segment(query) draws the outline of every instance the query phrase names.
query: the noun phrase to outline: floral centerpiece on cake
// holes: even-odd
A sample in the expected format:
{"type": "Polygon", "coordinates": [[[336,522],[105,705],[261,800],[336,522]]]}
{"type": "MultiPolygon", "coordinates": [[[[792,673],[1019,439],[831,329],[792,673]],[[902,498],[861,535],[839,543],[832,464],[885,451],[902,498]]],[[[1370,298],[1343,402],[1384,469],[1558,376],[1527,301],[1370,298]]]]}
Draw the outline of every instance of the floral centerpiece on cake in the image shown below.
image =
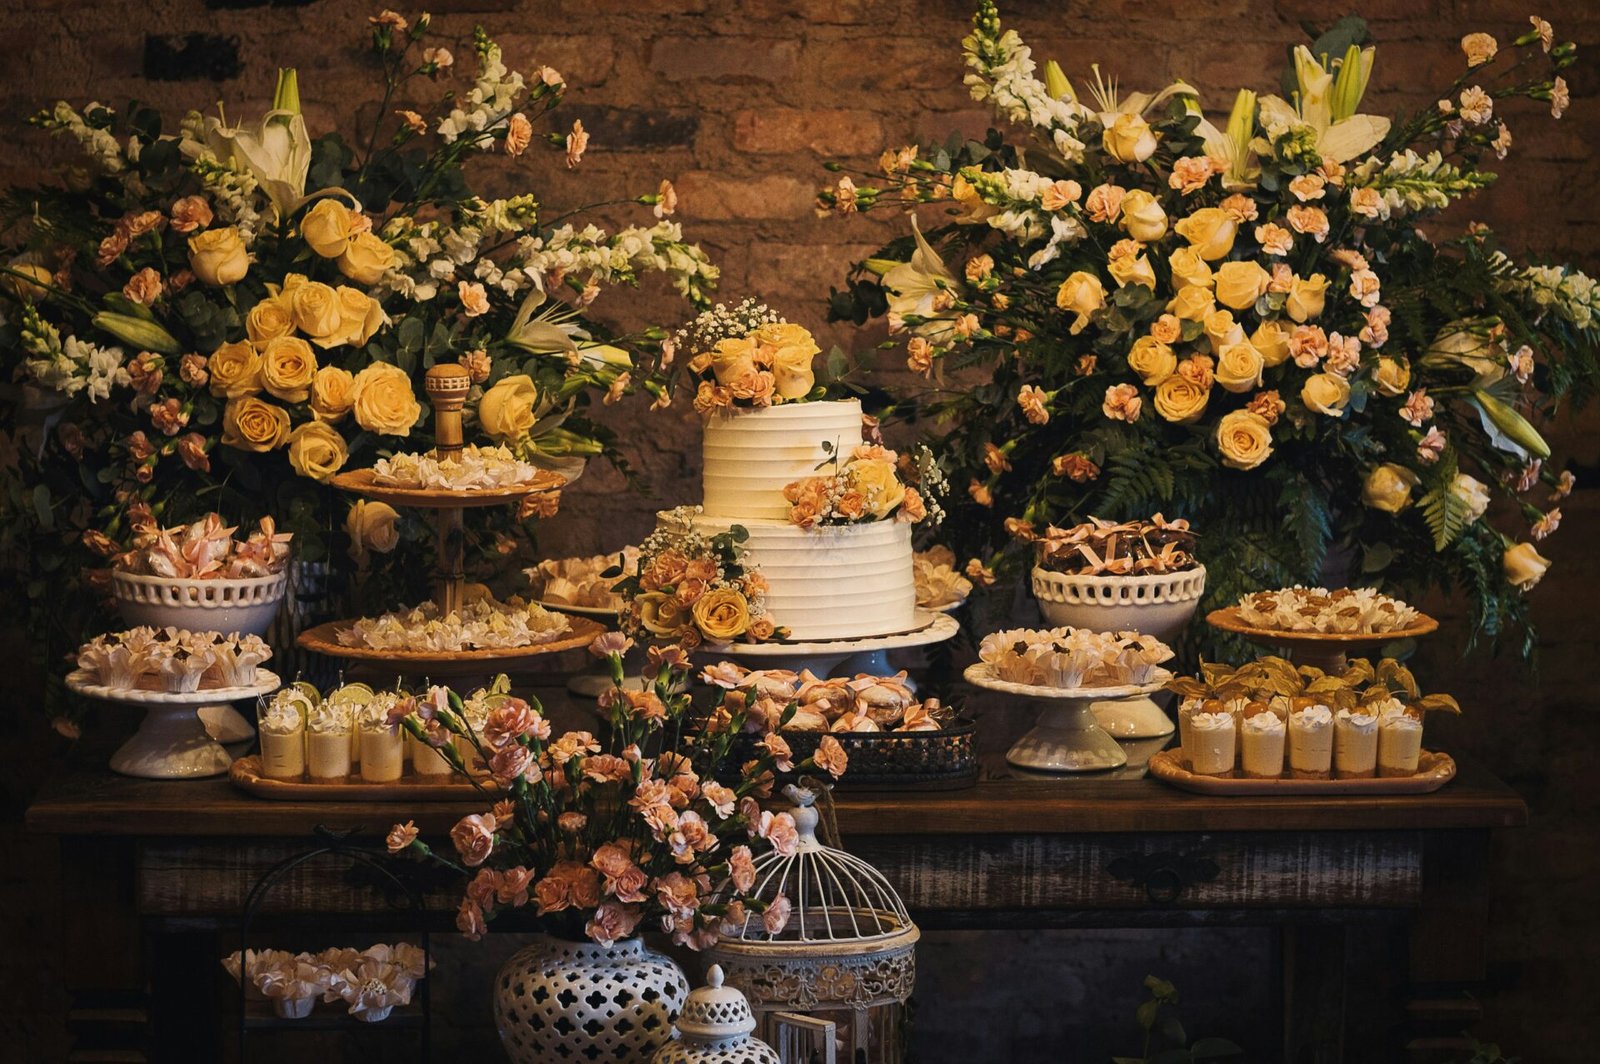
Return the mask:
{"type": "MultiPolygon", "coordinates": [[[[365,24],[382,104],[353,139],[309,125],[294,70],[283,71],[270,110],[243,123],[226,116],[56,103],[34,124],[79,148],[62,186],[11,190],[0,201],[0,365],[10,386],[0,398],[8,463],[0,463],[0,530],[17,599],[50,612],[33,629],[88,626],[85,617],[62,623],[63,586],[118,552],[152,515],[169,524],[216,510],[239,524],[269,515],[297,537],[298,557],[317,562],[346,551],[364,558],[393,549],[399,535],[422,537],[419,524],[379,502],[351,504],[325,484],[338,470],[369,465],[382,454],[431,447],[419,376],[438,361],[460,361],[473,383],[468,422],[527,462],[571,471],[592,455],[617,455],[615,437],[589,411],[641,389],[666,396],[645,366],[660,346],[649,329],[615,336],[591,316],[604,291],[658,275],[697,305],[718,273],[672,218],[677,196],[667,180],[630,199],[647,218],[611,231],[584,221],[584,209],[547,208],[535,174],[580,166],[591,131],[551,115],[569,94],[563,75],[546,65],[512,69],[500,45],[479,27],[462,46],[428,20],[385,11],[365,24]],[[473,188],[479,160],[502,155],[516,192],[496,199],[473,188]]],[[[522,520],[551,509],[550,495],[520,514],[488,515],[468,532],[475,546],[507,548],[522,539],[522,520]]],[[[426,566],[379,566],[403,601],[417,600],[426,566]]]]}
{"type": "MultiPolygon", "coordinates": [[[[861,443],[827,463],[816,475],[792,482],[784,487],[784,496],[789,505],[788,521],[801,528],[891,520],[915,524],[931,517],[935,525],[943,515],[936,497],[944,485],[942,472],[927,447],[918,447],[916,461],[874,443],[861,443]],[[926,496],[908,481],[933,485],[936,491],[926,496]]],[[[824,449],[833,454],[833,444],[824,442],[824,449]]]]}
{"type": "Polygon", "coordinates": [[[502,909],[531,907],[552,932],[609,945],[650,926],[670,933],[676,943],[700,950],[715,941],[720,927],[742,927],[748,914],[758,916],[772,935],[783,930],[792,900],[782,893],[766,903],[753,896],[755,855],[768,849],[787,855],[798,841],[791,815],[761,810],[758,800],[770,797],[776,771],[820,771],[840,775],[848,759],[830,736],[800,765],[789,760],[777,736],[743,767],[734,787],[715,782],[712,772],[746,722],[738,707],[726,705],[689,729],[688,656],[680,647],[651,647],[643,690],[626,688],[621,657],[631,642],[619,632],[597,638],[590,651],[609,662],[615,684],[600,700],[612,726],[605,744],[584,730],[554,735],[537,702],[501,696],[478,728],[469,723],[466,703],[442,687],[397,706],[390,719],[466,772],[456,739],[466,740],[471,762],[485,768],[504,792],[486,812],[465,816],[452,830],[453,857],[429,849],[409,822],[392,828],[388,849],[430,858],[470,876],[456,924],[469,938],[481,937],[491,916],[502,909]]]}
{"type": "Polygon", "coordinates": [[[1223,117],[1180,80],[1155,93],[1123,91],[1097,74],[1088,88],[1075,87],[1053,62],[1040,73],[1028,49],[985,0],[964,43],[970,92],[1025,134],[889,149],[878,175],[843,175],[819,196],[819,209],[844,214],[886,208],[911,211],[910,234],[856,267],[832,312],[859,322],[880,314],[904,341],[908,366],[930,382],[900,403],[898,413],[949,427],[940,453],[969,496],[955,505],[949,540],[975,556],[969,571],[983,581],[1026,557],[1005,541],[1097,514],[1116,520],[1176,508],[1207,532],[1198,553],[1212,573],[1209,601],[1229,604],[1253,588],[1316,581],[1330,561],[1367,583],[1464,587],[1473,598],[1476,633],[1514,634],[1531,647],[1524,596],[1547,567],[1533,544],[1555,528],[1574,478],[1547,465],[1551,450],[1533,424],[1595,389],[1600,290],[1578,270],[1516,260],[1482,224],[1451,233],[1438,225],[1439,212],[1489,186],[1530,100],[1561,118],[1575,49],[1536,17],[1504,48],[1486,32],[1462,38],[1462,72],[1429,109],[1392,120],[1361,110],[1377,55],[1360,20],[1346,18],[1294,54],[1279,96],[1241,88],[1223,117]]]}
{"type": "Polygon", "coordinates": [[[823,398],[823,390],[817,385],[814,361],[820,350],[809,330],[787,321],[776,311],[751,297],[730,308],[721,303],[697,316],[671,337],[663,358],[667,366],[682,356],[690,385],[695,389],[693,405],[702,414],[725,408],[759,408],[823,398]]]}

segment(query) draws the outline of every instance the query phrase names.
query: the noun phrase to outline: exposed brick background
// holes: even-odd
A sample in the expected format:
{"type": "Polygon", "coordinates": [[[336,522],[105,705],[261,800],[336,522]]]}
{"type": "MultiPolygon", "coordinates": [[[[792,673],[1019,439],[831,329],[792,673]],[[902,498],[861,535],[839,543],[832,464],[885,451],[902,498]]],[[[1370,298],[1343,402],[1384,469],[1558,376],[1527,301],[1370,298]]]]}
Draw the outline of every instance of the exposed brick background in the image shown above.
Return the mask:
{"type": "MultiPolygon", "coordinates": [[[[444,0],[432,5],[436,29],[457,40],[458,86],[465,85],[471,24],[486,21],[516,68],[547,62],[565,73],[573,89],[569,108],[593,133],[591,152],[575,175],[563,172],[552,155],[533,153],[515,169],[491,160],[482,192],[503,193],[530,186],[555,206],[638,195],[670,175],[679,187],[685,226],[723,265],[725,295],[759,294],[843,347],[868,348],[880,335],[821,327],[828,284],[896,229],[892,219],[816,220],[810,204],[828,158],[869,165],[884,145],[983,131],[989,119],[963,92],[959,46],[971,9],[958,0],[444,0]]],[[[1424,651],[1423,675],[1463,696],[1467,716],[1438,726],[1446,746],[1484,759],[1529,798],[1534,824],[1501,840],[1493,949],[1497,977],[1480,1031],[1530,1060],[1589,1060],[1593,1025],[1586,991],[1600,927],[1591,898],[1600,866],[1594,699],[1600,561],[1593,553],[1600,492],[1584,489],[1567,505],[1567,527],[1548,545],[1556,573],[1536,594],[1543,633],[1537,674],[1479,656],[1459,661],[1460,625],[1452,622],[1424,651]]],[[[363,60],[365,5],[338,0],[29,0],[4,0],[0,31],[1,184],[35,181],[53,169],[58,151],[19,119],[57,97],[121,105],[134,96],[170,111],[225,102],[231,115],[253,113],[268,100],[275,66],[296,65],[311,128],[371,122],[377,96],[363,60]]],[[[1182,75],[1219,110],[1242,79],[1268,92],[1301,20],[1328,22],[1341,11],[1313,0],[1033,0],[1006,4],[1004,13],[1043,57],[1056,56],[1079,83],[1093,60],[1130,87],[1150,88],[1182,75]]],[[[1517,139],[1499,187],[1462,212],[1493,223],[1508,241],[1600,270],[1600,105],[1593,46],[1600,42],[1600,7],[1587,0],[1551,0],[1535,5],[1584,56],[1572,73],[1574,108],[1559,124],[1528,103],[1503,109],[1517,139]]],[[[1483,28],[1507,41],[1527,26],[1523,0],[1375,0],[1362,6],[1381,44],[1366,110],[1425,106],[1460,70],[1459,35],[1483,28]]],[[[641,421],[617,410],[633,460],[662,498],[627,494],[616,476],[591,473],[547,532],[550,553],[617,546],[648,529],[656,505],[689,501],[697,473],[696,426],[674,412],[641,421]]],[[[1600,483],[1600,424],[1592,412],[1556,432],[1557,451],[1574,459],[1588,484],[1600,483]]],[[[613,294],[598,309],[620,323],[671,322],[681,308],[655,288],[639,298],[613,294]]],[[[21,911],[23,892],[49,889],[27,877],[0,883],[8,910],[21,911]]],[[[1029,953],[1026,975],[1048,978],[1049,956],[1029,953]]],[[[1049,1005],[1034,993],[1027,1005],[1046,1024],[1049,1005]]],[[[38,1011],[23,1026],[45,1027],[38,1011]]]]}

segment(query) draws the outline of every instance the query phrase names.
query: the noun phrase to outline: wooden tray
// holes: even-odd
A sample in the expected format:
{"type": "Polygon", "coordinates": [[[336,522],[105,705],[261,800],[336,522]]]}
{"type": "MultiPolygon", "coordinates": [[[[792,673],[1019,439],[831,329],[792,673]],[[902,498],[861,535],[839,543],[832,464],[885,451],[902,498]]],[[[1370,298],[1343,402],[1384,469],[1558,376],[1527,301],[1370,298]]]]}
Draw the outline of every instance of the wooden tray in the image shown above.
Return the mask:
{"type": "Polygon", "coordinates": [[[533,480],[513,486],[500,488],[456,490],[406,487],[377,483],[372,469],[360,469],[337,474],[330,482],[335,488],[407,507],[441,509],[486,507],[515,503],[528,496],[561,490],[569,483],[568,478],[549,470],[540,470],[533,480]]]}
{"type": "Polygon", "coordinates": [[[1211,611],[1206,618],[1208,624],[1221,630],[1240,635],[1254,642],[1293,647],[1321,647],[1349,650],[1378,647],[1391,642],[1419,637],[1434,632],[1438,627],[1438,621],[1420,612],[1413,623],[1405,628],[1382,632],[1362,632],[1330,633],[1259,628],[1245,623],[1240,617],[1237,605],[1211,611]]]}
{"type": "Polygon", "coordinates": [[[1456,776],[1456,764],[1447,753],[1421,751],[1417,775],[1402,777],[1333,780],[1259,779],[1197,775],[1183,767],[1181,748],[1174,748],[1153,754],[1148,761],[1149,775],[1181,789],[1201,794],[1221,796],[1264,795],[1354,795],[1419,794],[1435,792],[1456,776]]]}
{"type": "Polygon", "coordinates": [[[241,790],[261,798],[280,801],[341,802],[464,801],[476,800],[491,801],[498,795],[498,787],[490,780],[483,781],[489,793],[480,791],[457,774],[420,776],[408,773],[391,783],[371,783],[353,775],[345,781],[299,781],[272,779],[262,775],[259,755],[251,754],[235,760],[229,770],[230,781],[241,790]]]}
{"type": "Polygon", "coordinates": [[[457,675],[496,670],[504,666],[514,666],[527,659],[586,647],[598,636],[607,631],[607,626],[585,617],[568,615],[569,631],[548,641],[521,647],[445,652],[382,650],[359,646],[345,646],[338,641],[337,631],[352,625],[352,620],[329,622],[303,631],[297,639],[297,645],[303,649],[335,658],[389,665],[408,673],[430,672],[436,676],[457,675]]]}

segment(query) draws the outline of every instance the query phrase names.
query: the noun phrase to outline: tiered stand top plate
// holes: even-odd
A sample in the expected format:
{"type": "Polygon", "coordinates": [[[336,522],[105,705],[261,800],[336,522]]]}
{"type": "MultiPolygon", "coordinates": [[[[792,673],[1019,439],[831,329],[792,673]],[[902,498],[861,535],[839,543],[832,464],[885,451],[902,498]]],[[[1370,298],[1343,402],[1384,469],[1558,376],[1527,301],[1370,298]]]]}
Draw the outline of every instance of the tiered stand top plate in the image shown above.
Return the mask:
{"type": "Polygon", "coordinates": [[[200,706],[237,701],[276,691],[281,685],[280,677],[269,670],[257,667],[256,672],[257,681],[254,685],[242,686],[202,688],[191,692],[171,692],[164,690],[141,688],[116,688],[95,683],[86,669],[76,669],[65,678],[66,686],[76,693],[99,700],[118,703],[152,706],[200,706]]]}
{"type": "Polygon", "coordinates": [[[1353,650],[1380,646],[1387,643],[1424,636],[1438,630],[1438,621],[1420,612],[1415,621],[1407,627],[1383,632],[1362,632],[1332,633],[1284,630],[1256,627],[1243,622],[1237,605],[1211,611],[1206,618],[1211,627],[1242,636],[1254,642],[1280,646],[1353,650]]]}
{"type": "Polygon", "coordinates": [[[1161,669],[1161,677],[1148,683],[1095,688],[1066,688],[1025,684],[1002,679],[995,674],[991,665],[986,662],[976,662],[964,671],[964,679],[975,686],[1014,695],[1045,700],[1110,700],[1150,694],[1162,690],[1172,674],[1161,669]]]}
{"type": "Polygon", "coordinates": [[[475,508],[511,504],[529,496],[559,491],[569,483],[566,477],[549,470],[540,470],[532,481],[506,487],[482,489],[434,489],[406,487],[377,483],[373,469],[360,469],[337,474],[331,482],[334,487],[370,498],[405,507],[434,509],[475,508]]]}
{"type": "Polygon", "coordinates": [[[493,648],[447,652],[396,650],[344,645],[338,641],[338,631],[355,623],[347,620],[326,623],[302,632],[296,642],[301,648],[335,658],[399,666],[416,670],[455,671],[478,669],[485,670],[539,656],[587,647],[598,636],[608,630],[604,624],[583,617],[568,616],[568,631],[550,640],[521,647],[493,648]]]}

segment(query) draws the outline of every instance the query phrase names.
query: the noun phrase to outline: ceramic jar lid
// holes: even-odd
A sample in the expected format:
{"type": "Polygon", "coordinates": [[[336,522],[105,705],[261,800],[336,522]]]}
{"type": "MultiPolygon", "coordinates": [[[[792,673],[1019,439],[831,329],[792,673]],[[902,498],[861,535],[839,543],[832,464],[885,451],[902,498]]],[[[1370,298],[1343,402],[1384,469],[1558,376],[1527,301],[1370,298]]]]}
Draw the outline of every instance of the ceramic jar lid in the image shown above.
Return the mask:
{"type": "Polygon", "coordinates": [[[712,965],[707,974],[706,985],[692,990],[676,1021],[676,1026],[683,1040],[690,1042],[714,1042],[750,1034],[756,1028],[756,1021],[745,995],[735,987],[724,985],[724,973],[720,965],[712,965]]]}

